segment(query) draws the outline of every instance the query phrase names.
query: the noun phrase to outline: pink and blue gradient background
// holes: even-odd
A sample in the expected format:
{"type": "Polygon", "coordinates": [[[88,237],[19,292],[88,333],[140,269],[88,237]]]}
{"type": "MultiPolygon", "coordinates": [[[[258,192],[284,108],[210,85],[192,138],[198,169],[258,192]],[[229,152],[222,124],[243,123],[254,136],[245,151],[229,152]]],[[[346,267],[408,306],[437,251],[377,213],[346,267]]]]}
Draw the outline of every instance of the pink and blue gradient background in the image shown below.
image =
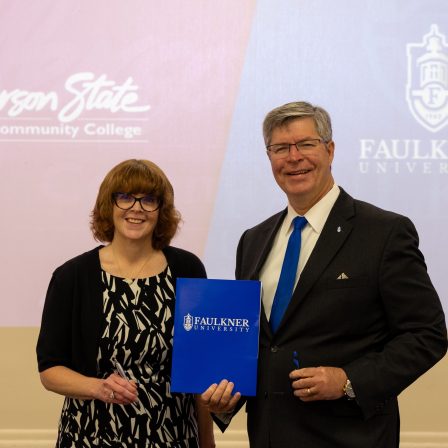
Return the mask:
{"type": "MultiPolygon", "coordinates": [[[[309,100],[326,108],[333,117],[336,159],[333,169],[336,181],[354,196],[410,216],[418,228],[431,276],[447,308],[448,302],[445,260],[448,244],[444,231],[448,227],[447,199],[448,173],[359,173],[359,139],[448,139],[448,127],[433,135],[415,122],[406,104],[406,43],[420,41],[433,22],[448,37],[448,7],[445,0],[414,1],[394,0],[380,5],[374,1],[337,1],[261,0],[130,1],[44,0],[37,2],[0,0],[0,90],[56,91],[61,101],[68,100],[63,84],[71,74],[90,71],[121,83],[131,76],[138,87],[139,105],[151,105],[150,110],[141,114],[111,113],[107,111],[86,111],[77,124],[82,125],[87,119],[142,126],[143,134],[139,143],[126,140],[84,142],[19,141],[0,135],[0,190],[3,194],[0,225],[1,267],[0,326],[38,326],[45,293],[53,269],[69,258],[95,246],[89,230],[89,215],[101,181],[110,168],[126,158],[147,158],[158,164],[170,178],[175,189],[176,203],[184,218],[183,226],[172,244],[191,250],[203,259],[212,278],[233,278],[235,247],[242,232],[286,205],[272,177],[261,137],[261,121],[271,108],[292,100],[309,100]]],[[[8,118],[5,110],[0,110],[0,126],[15,124],[58,124],[55,112],[47,111],[23,113],[18,121],[8,118]]]]}

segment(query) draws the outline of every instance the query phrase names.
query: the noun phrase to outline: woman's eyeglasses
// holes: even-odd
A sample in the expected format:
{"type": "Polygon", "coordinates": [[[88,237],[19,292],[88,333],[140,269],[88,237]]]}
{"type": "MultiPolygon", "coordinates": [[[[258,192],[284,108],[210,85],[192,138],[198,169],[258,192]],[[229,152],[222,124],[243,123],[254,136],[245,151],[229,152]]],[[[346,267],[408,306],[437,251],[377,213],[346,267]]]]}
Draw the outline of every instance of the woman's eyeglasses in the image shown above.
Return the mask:
{"type": "Polygon", "coordinates": [[[146,195],[141,197],[137,197],[131,194],[125,193],[117,192],[112,194],[113,200],[117,207],[123,210],[128,210],[132,208],[136,202],[139,202],[141,207],[144,211],[151,212],[155,211],[159,208],[161,204],[158,198],[152,195],[146,195]]]}

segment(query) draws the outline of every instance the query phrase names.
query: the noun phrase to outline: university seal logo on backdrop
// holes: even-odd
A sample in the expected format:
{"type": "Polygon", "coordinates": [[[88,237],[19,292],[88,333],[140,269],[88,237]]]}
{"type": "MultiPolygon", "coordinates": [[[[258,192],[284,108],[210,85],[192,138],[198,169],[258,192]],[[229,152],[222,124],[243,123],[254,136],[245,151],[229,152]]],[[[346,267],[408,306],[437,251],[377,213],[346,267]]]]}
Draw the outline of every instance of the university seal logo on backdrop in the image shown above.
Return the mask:
{"type": "Polygon", "coordinates": [[[431,132],[438,132],[448,124],[448,46],[445,35],[440,32],[438,26],[434,24],[430,26],[430,32],[423,36],[421,43],[408,43],[407,48],[407,59],[408,69],[407,76],[406,97],[408,105],[412,114],[419,124],[431,132]]]}

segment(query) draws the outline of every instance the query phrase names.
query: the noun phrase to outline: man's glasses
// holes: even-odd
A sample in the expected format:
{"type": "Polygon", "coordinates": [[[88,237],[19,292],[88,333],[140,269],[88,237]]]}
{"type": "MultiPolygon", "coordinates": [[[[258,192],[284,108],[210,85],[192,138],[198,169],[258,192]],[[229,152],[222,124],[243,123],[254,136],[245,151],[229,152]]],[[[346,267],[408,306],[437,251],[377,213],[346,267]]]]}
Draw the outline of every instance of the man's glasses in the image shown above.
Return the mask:
{"type": "Polygon", "coordinates": [[[282,143],[270,145],[266,147],[267,151],[272,159],[282,159],[288,157],[290,150],[291,146],[295,146],[298,151],[305,155],[312,153],[322,143],[326,143],[321,139],[306,139],[308,140],[303,140],[293,143],[282,143]]]}
{"type": "Polygon", "coordinates": [[[161,206],[159,199],[152,195],[146,195],[142,197],[138,198],[131,194],[125,193],[117,192],[112,194],[115,205],[119,208],[123,210],[128,210],[132,208],[136,202],[139,202],[141,207],[144,211],[151,212],[155,211],[161,206]]]}

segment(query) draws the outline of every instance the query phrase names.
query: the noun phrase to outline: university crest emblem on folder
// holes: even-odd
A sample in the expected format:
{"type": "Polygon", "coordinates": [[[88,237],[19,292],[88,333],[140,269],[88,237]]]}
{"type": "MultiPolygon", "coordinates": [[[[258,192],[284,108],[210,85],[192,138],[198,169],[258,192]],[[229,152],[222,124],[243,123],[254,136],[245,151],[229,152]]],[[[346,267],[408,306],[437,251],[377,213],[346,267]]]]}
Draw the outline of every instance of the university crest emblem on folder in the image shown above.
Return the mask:
{"type": "Polygon", "coordinates": [[[183,326],[186,331],[190,331],[193,327],[193,318],[188,312],[188,314],[184,316],[183,326]]]}

